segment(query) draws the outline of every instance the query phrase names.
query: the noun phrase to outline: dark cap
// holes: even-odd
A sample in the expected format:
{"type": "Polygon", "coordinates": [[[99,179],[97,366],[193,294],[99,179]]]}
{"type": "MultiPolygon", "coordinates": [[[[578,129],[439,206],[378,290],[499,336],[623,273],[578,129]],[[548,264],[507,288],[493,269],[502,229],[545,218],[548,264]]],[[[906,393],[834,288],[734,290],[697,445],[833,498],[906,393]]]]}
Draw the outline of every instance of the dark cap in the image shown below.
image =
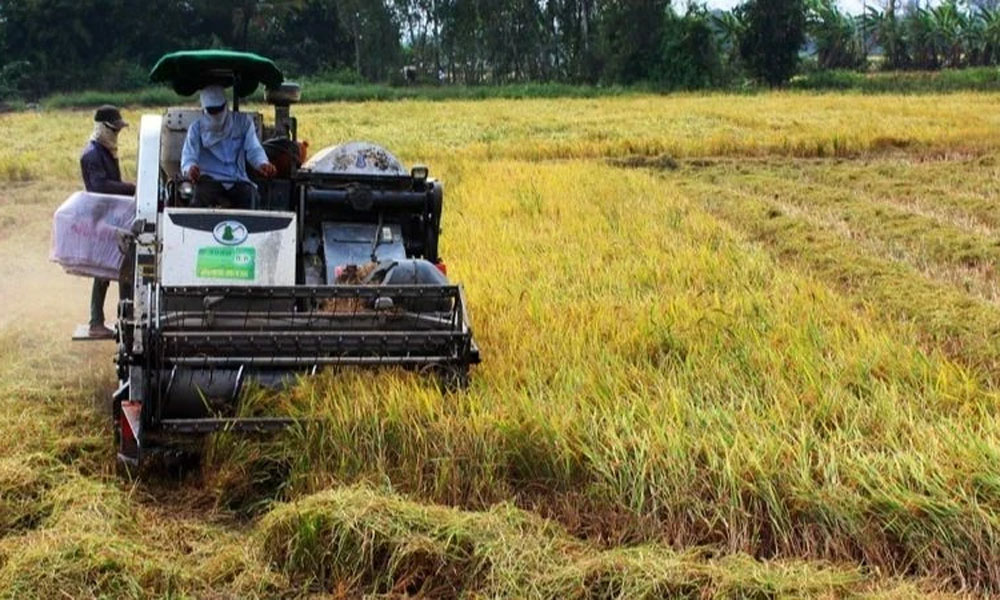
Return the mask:
{"type": "Polygon", "coordinates": [[[123,120],[119,109],[111,105],[103,105],[96,110],[94,118],[94,122],[103,122],[115,129],[120,129],[129,125],[123,120]]]}

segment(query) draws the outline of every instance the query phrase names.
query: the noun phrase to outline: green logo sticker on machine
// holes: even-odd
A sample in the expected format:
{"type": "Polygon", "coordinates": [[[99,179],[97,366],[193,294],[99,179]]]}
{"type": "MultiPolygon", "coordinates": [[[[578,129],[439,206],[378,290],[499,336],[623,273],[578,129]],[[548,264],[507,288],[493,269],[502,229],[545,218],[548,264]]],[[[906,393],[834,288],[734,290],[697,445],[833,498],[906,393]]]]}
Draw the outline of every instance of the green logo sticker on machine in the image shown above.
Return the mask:
{"type": "Polygon", "coordinates": [[[200,278],[244,280],[255,280],[255,266],[256,250],[252,247],[217,247],[203,247],[199,249],[196,266],[196,276],[200,278]]]}

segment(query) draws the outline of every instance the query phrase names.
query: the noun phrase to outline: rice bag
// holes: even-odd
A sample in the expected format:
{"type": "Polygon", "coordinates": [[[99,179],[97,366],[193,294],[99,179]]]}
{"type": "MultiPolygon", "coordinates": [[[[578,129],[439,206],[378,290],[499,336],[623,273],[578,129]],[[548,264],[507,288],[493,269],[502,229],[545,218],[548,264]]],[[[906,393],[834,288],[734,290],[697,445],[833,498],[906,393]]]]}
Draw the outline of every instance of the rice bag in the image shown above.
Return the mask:
{"type": "Polygon", "coordinates": [[[119,235],[129,231],[135,216],[135,201],[133,197],[85,192],[75,192],[55,212],[53,220],[53,232],[50,259],[61,265],[66,272],[75,275],[102,279],[117,280],[123,255],[119,247],[119,235]]]}

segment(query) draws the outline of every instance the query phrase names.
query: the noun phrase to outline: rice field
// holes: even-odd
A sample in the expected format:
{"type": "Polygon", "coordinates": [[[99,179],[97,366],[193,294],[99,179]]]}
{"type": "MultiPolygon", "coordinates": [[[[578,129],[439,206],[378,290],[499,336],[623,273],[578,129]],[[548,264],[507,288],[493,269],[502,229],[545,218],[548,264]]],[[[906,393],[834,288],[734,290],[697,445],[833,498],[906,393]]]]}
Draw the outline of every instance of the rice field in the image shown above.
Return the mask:
{"type": "MultiPolygon", "coordinates": [[[[296,113],[313,150],[350,138],[380,142],[408,163],[423,162],[446,184],[443,252],[451,277],[464,283],[483,360],[466,392],[442,394],[434,382],[413,373],[330,370],[282,394],[254,393],[245,411],[319,418],[265,440],[219,435],[207,441],[200,471],[123,481],[114,475],[107,413],[113,378],[112,345],[72,345],[68,333],[86,314],[90,282],[63,274],[46,260],[52,211],[78,185],[77,155],[90,131],[89,112],[65,111],[0,116],[0,336],[0,597],[427,598],[864,598],[985,597],[1000,594],[1000,280],[1000,120],[994,94],[891,96],[776,94],[751,96],[703,95],[306,105],[296,113]]],[[[135,131],[121,139],[124,172],[134,174],[135,131]]]]}

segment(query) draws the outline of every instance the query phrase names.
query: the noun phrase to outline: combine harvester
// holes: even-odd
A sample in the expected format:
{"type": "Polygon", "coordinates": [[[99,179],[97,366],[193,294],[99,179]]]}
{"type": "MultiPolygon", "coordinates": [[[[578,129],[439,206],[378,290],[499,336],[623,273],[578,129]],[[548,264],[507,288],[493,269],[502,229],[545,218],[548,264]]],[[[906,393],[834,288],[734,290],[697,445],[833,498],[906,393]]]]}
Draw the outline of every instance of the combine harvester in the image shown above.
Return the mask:
{"type": "Polygon", "coordinates": [[[232,109],[262,83],[266,86],[265,100],[275,107],[274,125],[264,125],[260,113],[254,115],[260,138],[279,174],[271,179],[255,178],[260,197],[250,211],[189,207],[195,187],[180,174],[180,155],[188,126],[202,115],[199,109],[171,108],[162,115],[143,115],[139,135],[134,243],[126,253],[121,284],[126,292],[119,309],[117,367],[120,385],[113,398],[113,419],[119,460],[135,465],[155,452],[218,430],[265,432],[288,426],[289,418],[239,418],[240,394],[250,382],[276,388],[327,365],[399,366],[435,372],[449,388],[467,385],[470,366],[480,360],[470,329],[462,287],[448,283],[438,249],[443,192],[441,183],[429,178],[427,167],[417,166],[408,171],[386,149],[358,142],[324,149],[304,165],[291,105],[299,100],[299,87],[286,82],[273,62],[254,54],[217,51],[190,51],[165,55],[153,69],[151,80],[170,84],[182,96],[211,84],[234,88],[232,109]]]}

